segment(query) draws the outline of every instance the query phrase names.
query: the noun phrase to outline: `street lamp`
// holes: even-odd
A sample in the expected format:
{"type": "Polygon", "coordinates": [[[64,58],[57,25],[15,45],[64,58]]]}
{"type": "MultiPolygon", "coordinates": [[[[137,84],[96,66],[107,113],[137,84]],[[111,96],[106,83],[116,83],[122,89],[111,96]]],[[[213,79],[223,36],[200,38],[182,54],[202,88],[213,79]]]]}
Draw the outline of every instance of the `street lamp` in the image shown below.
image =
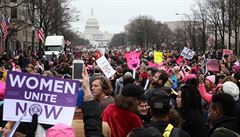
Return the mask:
{"type": "MultiPolygon", "coordinates": [[[[192,41],[192,47],[195,48],[196,35],[195,32],[196,34],[195,30],[196,32],[195,25],[195,20],[193,20],[193,26],[192,23],[191,19],[189,15],[185,13],[175,13],[175,15],[181,15],[185,16],[188,20],[189,24],[189,27],[192,27],[190,28],[191,30],[189,33],[189,38],[191,33],[192,41]]],[[[187,27],[185,24],[185,45],[188,46],[186,41],[187,39],[187,27]]]]}
{"type": "Polygon", "coordinates": [[[33,26],[31,27],[32,33],[32,43],[31,47],[32,53],[34,50],[34,46],[35,40],[34,42],[35,38],[35,27],[33,26]]]}

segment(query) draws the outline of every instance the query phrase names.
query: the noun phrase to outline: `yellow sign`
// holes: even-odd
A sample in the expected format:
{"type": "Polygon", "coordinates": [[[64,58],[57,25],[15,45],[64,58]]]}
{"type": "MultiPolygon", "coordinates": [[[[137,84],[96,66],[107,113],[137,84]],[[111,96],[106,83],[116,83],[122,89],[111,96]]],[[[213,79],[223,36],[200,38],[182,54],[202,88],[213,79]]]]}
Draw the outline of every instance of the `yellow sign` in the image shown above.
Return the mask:
{"type": "Polygon", "coordinates": [[[161,52],[154,51],[154,61],[155,63],[159,63],[163,61],[162,60],[163,53],[161,52]]]}

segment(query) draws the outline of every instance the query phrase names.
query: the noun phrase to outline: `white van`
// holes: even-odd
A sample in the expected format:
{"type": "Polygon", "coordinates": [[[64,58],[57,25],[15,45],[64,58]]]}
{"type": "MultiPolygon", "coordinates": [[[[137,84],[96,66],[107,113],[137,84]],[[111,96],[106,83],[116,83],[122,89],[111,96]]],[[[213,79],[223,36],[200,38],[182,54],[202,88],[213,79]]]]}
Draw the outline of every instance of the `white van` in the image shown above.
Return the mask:
{"type": "Polygon", "coordinates": [[[58,36],[54,35],[56,36],[47,36],[45,41],[44,48],[44,53],[47,59],[51,59],[53,55],[54,54],[55,54],[57,58],[58,58],[60,54],[64,53],[64,49],[65,45],[64,36],[58,36]]]}

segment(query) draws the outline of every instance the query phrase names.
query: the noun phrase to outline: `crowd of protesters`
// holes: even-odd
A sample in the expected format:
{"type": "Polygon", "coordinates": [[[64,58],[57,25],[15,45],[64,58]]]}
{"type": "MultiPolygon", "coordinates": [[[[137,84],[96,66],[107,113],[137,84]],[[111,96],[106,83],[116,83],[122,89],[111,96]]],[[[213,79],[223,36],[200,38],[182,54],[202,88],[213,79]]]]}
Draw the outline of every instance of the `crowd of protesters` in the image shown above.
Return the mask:
{"type": "MultiPolygon", "coordinates": [[[[61,135],[61,137],[74,136],[80,137],[84,136],[91,137],[167,137],[235,137],[239,136],[240,130],[240,101],[239,97],[240,79],[240,62],[235,55],[224,55],[220,52],[197,54],[190,60],[184,59],[179,63],[177,61],[180,56],[179,51],[164,51],[161,66],[149,66],[154,59],[153,51],[141,51],[140,60],[140,66],[135,72],[128,68],[125,54],[129,51],[107,50],[104,55],[116,72],[111,78],[107,79],[102,72],[100,68],[96,63],[97,58],[94,52],[87,51],[76,54],[64,54],[50,59],[40,58],[37,54],[33,55],[18,51],[13,57],[9,57],[5,54],[0,55],[0,86],[4,87],[8,70],[50,77],[57,77],[65,79],[72,79],[72,63],[74,59],[80,59],[84,61],[83,81],[79,90],[75,113],[72,123],[72,127],[67,127],[60,125],[53,125],[41,124],[46,134],[45,136],[50,137],[61,135]],[[206,65],[206,59],[218,59],[218,71],[214,72],[208,71],[206,65]]],[[[33,118],[33,123],[26,123],[22,122],[15,135],[31,137],[36,135],[37,125],[33,118]]],[[[2,101],[0,109],[1,117],[1,129],[3,136],[7,136],[12,127],[14,122],[2,120],[3,102],[5,90],[1,87],[0,98],[2,101]]]]}

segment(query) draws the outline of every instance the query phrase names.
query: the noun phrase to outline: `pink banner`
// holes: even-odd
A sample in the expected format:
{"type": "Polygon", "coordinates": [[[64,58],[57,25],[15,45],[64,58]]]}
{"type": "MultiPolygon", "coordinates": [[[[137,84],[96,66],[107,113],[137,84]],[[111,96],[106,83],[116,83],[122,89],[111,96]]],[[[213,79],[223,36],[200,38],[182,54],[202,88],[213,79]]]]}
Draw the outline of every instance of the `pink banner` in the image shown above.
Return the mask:
{"type": "Polygon", "coordinates": [[[223,49],[223,57],[226,53],[228,55],[232,55],[233,54],[233,50],[231,50],[223,49]]]}
{"type": "Polygon", "coordinates": [[[156,64],[158,63],[154,63],[150,61],[148,63],[148,67],[152,67],[161,68],[163,64],[163,62],[156,64]]]}
{"type": "Polygon", "coordinates": [[[207,59],[207,70],[213,72],[219,72],[219,64],[217,59],[207,59]]]}

